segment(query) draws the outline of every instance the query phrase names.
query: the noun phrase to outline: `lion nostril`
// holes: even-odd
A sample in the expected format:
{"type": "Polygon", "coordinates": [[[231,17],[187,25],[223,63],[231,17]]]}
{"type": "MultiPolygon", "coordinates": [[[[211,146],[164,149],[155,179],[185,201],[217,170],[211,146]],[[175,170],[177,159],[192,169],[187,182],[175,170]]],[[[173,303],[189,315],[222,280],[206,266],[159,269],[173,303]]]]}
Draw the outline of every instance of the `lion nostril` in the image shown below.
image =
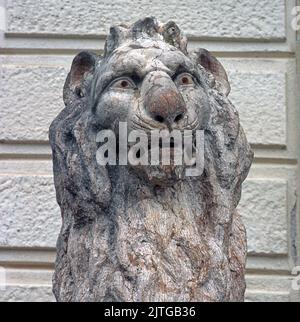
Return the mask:
{"type": "Polygon", "coordinates": [[[175,117],[174,122],[176,122],[176,123],[183,119],[183,114],[181,113],[179,114],[175,117]]]}
{"type": "Polygon", "coordinates": [[[83,98],[84,96],[83,92],[81,88],[77,86],[75,89],[75,94],[78,96],[76,97],[83,98]]]}
{"type": "Polygon", "coordinates": [[[157,114],[154,118],[157,122],[162,123],[164,122],[164,118],[162,116],[158,115],[157,114]]]}

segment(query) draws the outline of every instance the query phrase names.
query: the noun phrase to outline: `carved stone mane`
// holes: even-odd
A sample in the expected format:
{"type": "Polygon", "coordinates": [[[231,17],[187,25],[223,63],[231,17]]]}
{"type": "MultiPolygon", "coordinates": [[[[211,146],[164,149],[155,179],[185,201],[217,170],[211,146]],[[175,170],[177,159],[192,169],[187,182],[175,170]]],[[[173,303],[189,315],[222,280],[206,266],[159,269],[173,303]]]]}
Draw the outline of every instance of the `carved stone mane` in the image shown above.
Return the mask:
{"type": "Polygon", "coordinates": [[[121,25],[110,29],[103,57],[84,51],[75,57],[64,87],[64,97],[65,107],[50,126],[50,140],[53,152],[54,177],[58,203],[61,209],[63,223],[58,241],[53,290],[58,301],[240,301],[244,300],[245,282],[246,237],[244,227],[236,210],[241,194],[241,186],[248,173],[253,156],[239,121],[238,113],[228,98],[230,88],[225,70],[215,57],[202,48],[188,54],[186,39],[175,23],[161,24],[153,18],[145,18],[129,26],[121,25]],[[198,129],[204,131],[204,171],[200,177],[179,177],[175,166],[153,168],[145,166],[100,166],[96,160],[97,145],[96,137],[99,130],[110,129],[117,133],[118,122],[128,122],[129,130],[139,128],[144,130],[161,129],[198,129]]]}

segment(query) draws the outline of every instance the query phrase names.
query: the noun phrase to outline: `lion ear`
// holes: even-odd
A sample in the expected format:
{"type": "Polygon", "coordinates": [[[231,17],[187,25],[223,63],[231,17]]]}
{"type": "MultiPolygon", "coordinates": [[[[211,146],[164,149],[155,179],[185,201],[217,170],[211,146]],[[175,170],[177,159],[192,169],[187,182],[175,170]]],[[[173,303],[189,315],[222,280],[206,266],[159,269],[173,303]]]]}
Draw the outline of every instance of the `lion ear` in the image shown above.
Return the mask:
{"type": "Polygon", "coordinates": [[[89,82],[88,81],[94,73],[97,60],[97,55],[89,52],[83,51],[78,54],[73,60],[70,72],[66,80],[64,87],[64,101],[66,105],[72,101],[79,99],[85,96],[87,87],[89,82]]]}
{"type": "Polygon", "coordinates": [[[221,92],[225,95],[228,96],[230,92],[231,88],[229,83],[227,74],[224,68],[220,62],[208,51],[204,49],[199,49],[195,51],[194,51],[191,56],[195,59],[197,64],[199,64],[207,70],[214,78],[216,82],[216,83],[215,87],[221,92]]]}

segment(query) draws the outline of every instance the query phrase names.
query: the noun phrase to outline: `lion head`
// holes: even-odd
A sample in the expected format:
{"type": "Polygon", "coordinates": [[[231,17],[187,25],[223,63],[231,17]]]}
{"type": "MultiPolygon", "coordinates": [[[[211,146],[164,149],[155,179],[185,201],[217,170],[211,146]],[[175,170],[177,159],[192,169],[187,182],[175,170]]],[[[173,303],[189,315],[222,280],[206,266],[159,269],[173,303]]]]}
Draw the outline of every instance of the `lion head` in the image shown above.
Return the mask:
{"type": "Polygon", "coordinates": [[[177,301],[207,301],[242,300],[244,293],[244,271],[246,247],[245,231],[236,210],[241,195],[241,185],[248,173],[253,155],[240,125],[237,111],[228,98],[230,87],[226,73],[220,62],[207,51],[202,49],[187,53],[187,40],[174,22],[162,24],[151,18],[144,18],[130,26],[122,25],[110,28],[103,56],[88,52],[82,52],[75,57],[64,87],[65,108],[53,122],[50,128],[50,140],[53,152],[54,176],[58,202],[62,211],[63,224],[57,245],[58,252],[54,282],[54,292],[58,300],[177,301]],[[173,164],[169,166],[101,166],[96,162],[97,144],[97,133],[102,130],[111,130],[116,133],[117,141],[121,139],[118,129],[120,122],[128,123],[128,131],[141,130],[148,132],[155,130],[200,130],[204,132],[204,170],[200,177],[182,177],[182,169],[173,164]]]}

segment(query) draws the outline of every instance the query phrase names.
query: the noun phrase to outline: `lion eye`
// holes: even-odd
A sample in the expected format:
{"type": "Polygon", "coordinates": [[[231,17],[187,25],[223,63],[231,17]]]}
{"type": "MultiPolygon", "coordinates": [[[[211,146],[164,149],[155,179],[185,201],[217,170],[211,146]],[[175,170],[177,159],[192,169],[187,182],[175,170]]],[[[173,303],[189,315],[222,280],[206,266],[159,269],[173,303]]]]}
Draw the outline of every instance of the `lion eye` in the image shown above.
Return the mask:
{"type": "Polygon", "coordinates": [[[181,85],[193,85],[194,83],[194,81],[192,75],[185,73],[180,75],[179,75],[177,79],[180,86],[181,85]]]}
{"type": "Polygon", "coordinates": [[[122,89],[130,89],[135,88],[135,83],[134,85],[133,81],[128,78],[121,78],[123,79],[119,79],[113,82],[114,83],[110,86],[113,88],[122,89]]]}

